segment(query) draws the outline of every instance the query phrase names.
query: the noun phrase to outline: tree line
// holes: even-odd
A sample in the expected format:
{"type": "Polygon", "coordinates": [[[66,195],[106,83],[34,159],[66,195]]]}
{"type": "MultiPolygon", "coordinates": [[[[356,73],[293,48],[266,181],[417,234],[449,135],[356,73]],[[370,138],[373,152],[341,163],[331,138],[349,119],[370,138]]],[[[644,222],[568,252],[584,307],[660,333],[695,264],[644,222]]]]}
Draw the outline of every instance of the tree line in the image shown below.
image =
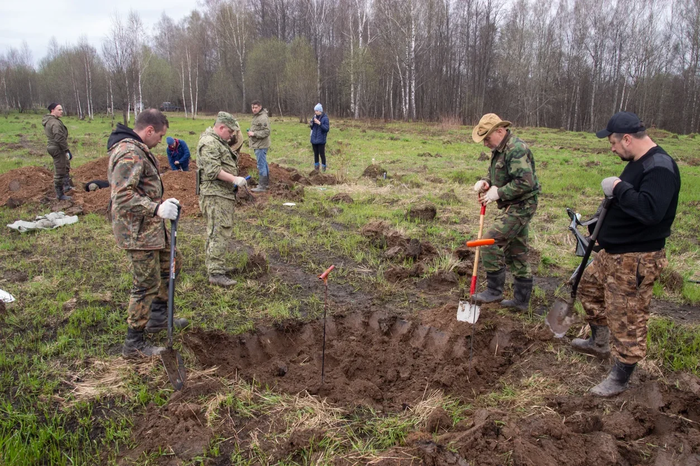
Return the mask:
{"type": "Polygon", "coordinates": [[[493,112],[520,125],[556,127],[574,131],[598,130],[616,110],[635,111],[649,125],[680,133],[700,131],[700,0],[514,0],[508,3],[490,0],[205,0],[203,5],[178,22],[164,14],[150,33],[134,10],[125,19],[115,15],[100,51],[83,39],[75,46],[60,47],[53,38],[48,53],[35,68],[28,48],[10,49],[0,56],[1,108],[23,111],[42,107],[52,101],[61,102],[68,113],[91,119],[96,112],[120,113],[125,121],[145,107],[156,107],[166,100],[177,104],[192,118],[200,111],[248,112],[250,100],[259,99],[274,114],[307,117],[317,101],[331,114],[339,117],[475,123],[483,113],[493,112]]]}

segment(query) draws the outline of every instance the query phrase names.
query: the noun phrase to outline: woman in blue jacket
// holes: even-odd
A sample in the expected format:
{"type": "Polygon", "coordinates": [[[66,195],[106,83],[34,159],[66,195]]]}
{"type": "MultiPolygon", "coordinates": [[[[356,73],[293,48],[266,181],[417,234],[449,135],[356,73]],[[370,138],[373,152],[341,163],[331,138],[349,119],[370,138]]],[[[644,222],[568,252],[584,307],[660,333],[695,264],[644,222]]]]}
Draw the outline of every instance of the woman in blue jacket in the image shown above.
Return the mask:
{"type": "Polygon", "coordinates": [[[327,115],[323,111],[322,105],[319,102],[314,108],[315,117],[310,122],[311,132],[310,141],[312,145],[314,154],[314,169],[319,171],[319,158],[321,163],[320,168],[324,173],[326,170],[326,160],[325,153],[326,137],[330,128],[329,119],[327,115]]]}
{"type": "Polygon", "coordinates": [[[185,171],[189,171],[190,152],[185,140],[169,137],[166,139],[167,147],[166,151],[171,170],[177,171],[180,170],[185,171]]]}

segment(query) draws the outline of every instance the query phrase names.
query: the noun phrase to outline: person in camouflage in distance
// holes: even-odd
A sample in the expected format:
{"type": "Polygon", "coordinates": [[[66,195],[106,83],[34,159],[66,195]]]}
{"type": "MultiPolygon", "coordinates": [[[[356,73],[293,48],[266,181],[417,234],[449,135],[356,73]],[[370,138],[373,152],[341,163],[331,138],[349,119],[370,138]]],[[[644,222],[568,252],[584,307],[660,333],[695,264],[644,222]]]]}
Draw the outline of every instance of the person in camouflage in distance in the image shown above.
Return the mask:
{"type": "Polygon", "coordinates": [[[48,140],[47,145],[47,152],[53,157],[54,171],[54,186],[56,194],[58,200],[69,200],[72,198],[66,195],[72,188],[70,181],[70,162],[72,155],[69,149],[67,141],[68,137],[68,131],[66,127],[60,119],[63,114],[63,108],[60,104],[52,103],[48,107],[49,113],[43,117],[42,122],[43,127],[48,140]]]}
{"type": "Polygon", "coordinates": [[[608,137],[612,152],[628,163],[619,177],[607,177],[601,183],[604,195],[612,201],[599,231],[597,241],[601,249],[589,267],[585,269],[578,288],[578,295],[584,308],[591,331],[590,339],[576,338],[571,343],[574,350],[606,359],[612,353],[614,361],[610,372],[605,380],[591,389],[591,393],[598,396],[614,396],[627,389],[629,380],[637,363],[646,356],[647,324],[654,283],[667,263],[664,240],[669,236],[676,213],[681,183],[680,173],[674,160],[647,135],[644,125],[634,113],[618,112],[610,119],[606,128],[596,133],[599,138],[608,137]],[[612,352],[609,342],[612,336],[612,352]]]}
{"type": "MultiPolygon", "coordinates": [[[[148,109],[137,116],[134,129],[119,124],[109,137],[107,146],[109,151],[108,178],[111,189],[110,213],[113,231],[118,247],[126,251],[133,277],[133,281],[128,308],[128,330],[122,353],[127,358],[158,355],[164,348],[152,346],[146,342],[144,332],[156,332],[167,329],[167,312],[170,242],[165,220],[177,219],[179,204],[175,198],[162,201],[164,188],[159,173],[159,164],[150,150],[160,142],[168,127],[168,120],[159,110],[148,109]]],[[[175,319],[175,328],[183,328],[189,323],[184,319],[175,319]]],[[[178,250],[175,261],[175,269],[178,274],[181,264],[181,257],[178,250]]]]}
{"type": "Polygon", "coordinates": [[[500,212],[492,225],[484,237],[495,239],[495,245],[481,248],[482,263],[487,273],[487,290],[474,296],[480,303],[501,302],[501,306],[526,311],[529,306],[533,283],[530,267],[527,261],[528,251],[528,226],[537,209],[540,186],[536,173],[534,157],[526,143],[511,133],[509,127],[512,123],[500,119],[496,114],[491,113],[483,116],[473,131],[472,137],[475,142],[482,142],[492,150],[488,175],[475,183],[474,190],[479,194],[479,201],[484,205],[496,200],[500,212]],[[506,264],[514,277],[514,299],[502,301],[506,274],[506,264]]]}
{"type": "Polygon", "coordinates": [[[233,286],[237,282],[225,276],[227,269],[224,258],[233,235],[233,229],[237,187],[246,186],[246,179],[238,176],[238,154],[231,148],[230,141],[236,135],[240,136],[240,128],[233,116],[226,112],[219,112],[213,127],[207,128],[201,136],[196,150],[200,184],[199,185],[199,205],[207,223],[207,236],[205,261],[210,283],[219,286],[233,286]]]}

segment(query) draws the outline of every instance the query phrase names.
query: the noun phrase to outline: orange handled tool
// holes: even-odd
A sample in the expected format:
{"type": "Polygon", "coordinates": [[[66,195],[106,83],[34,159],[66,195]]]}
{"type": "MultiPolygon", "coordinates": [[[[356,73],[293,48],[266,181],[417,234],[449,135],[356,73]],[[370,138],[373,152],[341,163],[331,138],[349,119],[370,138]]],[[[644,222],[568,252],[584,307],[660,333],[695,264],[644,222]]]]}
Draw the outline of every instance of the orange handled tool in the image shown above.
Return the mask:
{"type": "Polygon", "coordinates": [[[495,239],[478,239],[480,240],[467,241],[466,244],[467,247],[477,247],[491,245],[495,243],[495,239]]]}

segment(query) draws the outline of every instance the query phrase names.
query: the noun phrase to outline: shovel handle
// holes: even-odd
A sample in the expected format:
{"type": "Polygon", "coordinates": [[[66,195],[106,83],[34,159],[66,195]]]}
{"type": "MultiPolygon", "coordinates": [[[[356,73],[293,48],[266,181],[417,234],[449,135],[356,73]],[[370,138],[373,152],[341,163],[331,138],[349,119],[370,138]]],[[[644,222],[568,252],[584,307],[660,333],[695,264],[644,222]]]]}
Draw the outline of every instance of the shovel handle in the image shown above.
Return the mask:
{"type": "Polygon", "coordinates": [[[487,238],[489,239],[483,239],[468,241],[466,242],[466,246],[469,247],[476,247],[492,245],[495,243],[495,239],[491,238],[487,238]]]}
{"type": "Polygon", "coordinates": [[[320,279],[326,281],[329,274],[335,267],[336,266],[332,265],[330,267],[317,277],[320,279]]]}

